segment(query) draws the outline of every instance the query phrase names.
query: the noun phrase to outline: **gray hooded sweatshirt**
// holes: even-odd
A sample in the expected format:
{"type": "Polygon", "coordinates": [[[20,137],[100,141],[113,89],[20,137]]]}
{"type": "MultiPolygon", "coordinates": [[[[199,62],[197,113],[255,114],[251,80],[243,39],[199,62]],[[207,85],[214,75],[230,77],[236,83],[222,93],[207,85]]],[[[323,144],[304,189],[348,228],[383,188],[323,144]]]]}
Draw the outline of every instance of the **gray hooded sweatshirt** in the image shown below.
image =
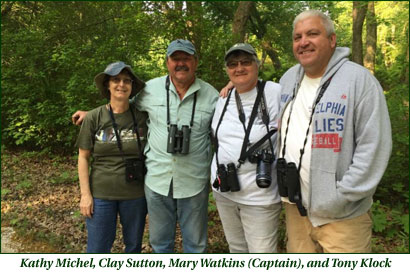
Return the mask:
{"type": "MultiPolygon", "coordinates": [[[[308,197],[302,197],[304,203],[307,207],[308,217],[314,227],[340,220],[353,218],[364,214],[371,208],[373,196],[387,166],[391,152],[392,144],[390,120],[386,103],[382,88],[376,78],[365,68],[348,60],[350,49],[337,47],[321,80],[317,95],[322,85],[333,75],[330,84],[316,107],[311,126],[312,140],[309,193],[308,197]]],[[[292,100],[298,91],[304,72],[302,66],[298,64],[287,71],[280,80],[283,89],[281,98],[282,116],[285,108],[292,100]]],[[[278,152],[280,147],[281,134],[286,134],[279,132],[278,141],[278,152]]]]}

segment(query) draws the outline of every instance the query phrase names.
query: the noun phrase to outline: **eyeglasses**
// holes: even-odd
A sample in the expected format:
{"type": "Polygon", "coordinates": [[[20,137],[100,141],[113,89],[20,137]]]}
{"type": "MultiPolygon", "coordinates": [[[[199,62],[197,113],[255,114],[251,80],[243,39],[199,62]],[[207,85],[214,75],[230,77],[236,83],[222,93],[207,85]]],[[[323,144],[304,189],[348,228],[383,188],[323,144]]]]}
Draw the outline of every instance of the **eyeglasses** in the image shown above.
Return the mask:
{"type": "Polygon", "coordinates": [[[244,59],[246,60],[230,61],[225,65],[230,69],[233,69],[236,68],[240,63],[241,65],[242,66],[248,67],[252,65],[253,61],[252,59],[244,59]]]}
{"type": "Polygon", "coordinates": [[[132,79],[122,79],[118,77],[114,77],[109,80],[111,81],[115,84],[120,84],[121,81],[123,81],[124,85],[131,85],[133,81],[132,79]]]}

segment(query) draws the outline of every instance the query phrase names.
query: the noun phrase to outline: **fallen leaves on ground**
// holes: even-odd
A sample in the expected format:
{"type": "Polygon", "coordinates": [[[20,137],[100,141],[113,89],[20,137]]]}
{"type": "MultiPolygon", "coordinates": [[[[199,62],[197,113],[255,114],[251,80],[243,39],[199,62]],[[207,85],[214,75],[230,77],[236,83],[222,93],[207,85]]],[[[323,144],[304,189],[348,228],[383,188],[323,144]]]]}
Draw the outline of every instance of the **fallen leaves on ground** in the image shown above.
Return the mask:
{"type": "MultiPolygon", "coordinates": [[[[34,152],[26,152],[4,151],[2,155],[1,172],[1,195],[2,201],[1,206],[2,226],[10,225],[18,232],[15,239],[21,243],[19,252],[36,253],[83,253],[86,249],[86,230],[84,217],[80,214],[78,205],[80,198],[77,170],[77,163],[75,157],[58,155],[52,156],[34,152]]],[[[218,215],[215,210],[210,212],[208,236],[209,240],[209,253],[225,253],[229,252],[218,215]]],[[[123,253],[124,246],[122,242],[121,228],[118,224],[117,236],[112,249],[112,253],[123,253]]],[[[143,253],[152,253],[148,240],[148,218],[143,243],[143,253]]],[[[183,252],[181,234],[178,227],[177,231],[175,248],[177,253],[183,252]]]]}

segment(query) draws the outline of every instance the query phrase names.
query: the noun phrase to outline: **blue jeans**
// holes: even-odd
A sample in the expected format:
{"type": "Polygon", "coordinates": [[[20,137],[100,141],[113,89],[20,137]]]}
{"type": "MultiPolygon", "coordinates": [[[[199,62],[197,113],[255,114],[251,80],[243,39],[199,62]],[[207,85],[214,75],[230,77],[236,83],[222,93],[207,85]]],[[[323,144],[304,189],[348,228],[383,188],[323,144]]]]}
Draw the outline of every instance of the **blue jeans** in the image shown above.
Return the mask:
{"type": "Polygon", "coordinates": [[[117,215],[119,213],[121,223],[123,232],[123,238],[125,246],[125,253],[141,253],[142,240],[147,212],[146,199],[144,197],[131,200],[107,200],[94,198],[94,213],[91,218],[87,218],[86,221],[88,233],[87,253],[110,253],[116,235],[117,215]]]}
{"type": "Polygon", "coordinates": [[[198,194],[192,197],[179,199],[174,199],[172,192],[172,183],[168,197],[157,193],[145,186],[145,195],[147,200],[149,216],[149,225],[150,243],[155,253],[173,253],[174,249],[176,229],[176,223],[178,219],[180,225],[183,243],[183,249],[184,253],[205,253],[207,242],[207,220],[208,194],[208,185],[198,194]]]}

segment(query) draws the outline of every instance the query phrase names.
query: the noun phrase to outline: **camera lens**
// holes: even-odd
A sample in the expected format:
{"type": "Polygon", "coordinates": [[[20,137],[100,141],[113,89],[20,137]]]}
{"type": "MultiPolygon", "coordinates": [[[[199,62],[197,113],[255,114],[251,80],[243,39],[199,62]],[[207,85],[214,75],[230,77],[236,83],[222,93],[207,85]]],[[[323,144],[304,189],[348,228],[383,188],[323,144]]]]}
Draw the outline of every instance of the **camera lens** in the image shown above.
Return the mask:
{"type": "Polygon", "coordinates": [[[270,163],[266,163],[261,160],[260,160],[257,166],[257,169],[256,182],[259,188],[268,188],[271,184],[271,180],[272,180],[271,176],[270,171],[271,166],[270,163]]]}
{"type": "Polygon", "coordinates": [[[263,150],[260,154],[259,159],[257,165],[257,169],[256,174],[257,172],[256,178],[256,182],[259,188],[268,188],[271,184],[272,179],[271,174],[271,165],[273,161],[273,155],[268,152],[269,151],[263,150]]]}

